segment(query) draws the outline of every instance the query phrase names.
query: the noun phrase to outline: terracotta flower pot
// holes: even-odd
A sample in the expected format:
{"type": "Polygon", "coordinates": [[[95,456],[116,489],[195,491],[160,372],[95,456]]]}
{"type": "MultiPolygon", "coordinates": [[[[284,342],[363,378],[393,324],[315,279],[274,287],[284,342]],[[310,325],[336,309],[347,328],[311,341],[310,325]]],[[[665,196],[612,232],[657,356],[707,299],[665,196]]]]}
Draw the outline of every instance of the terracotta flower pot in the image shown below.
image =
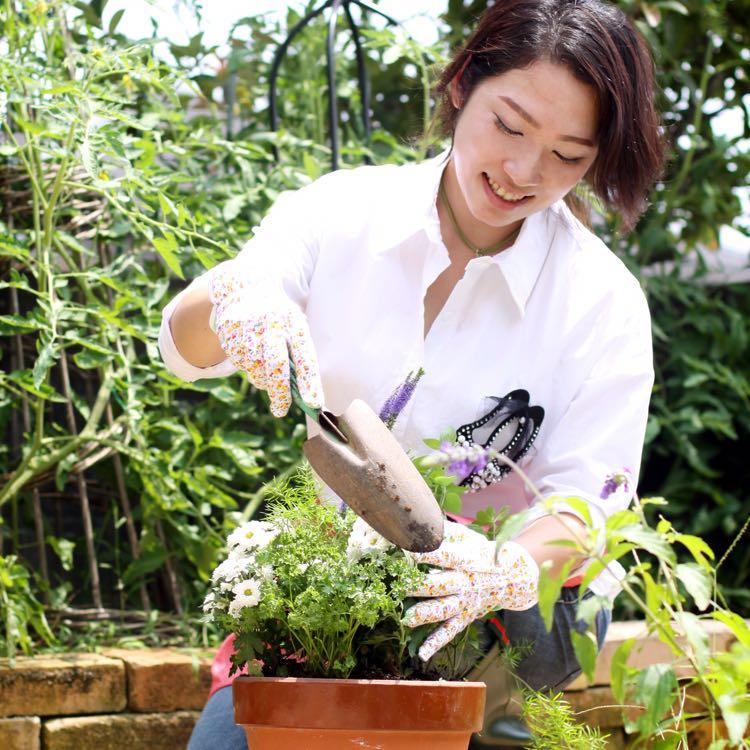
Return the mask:
{"type": "Polygon", "coordinates": [[[482,728],[485,699],[485,683],[475,682],[358,680],[295,678],[239,677],[233,683],[235,722],[245,728],[249,750],[330,750],[362,748],[377,748],[381,750],[414,750],[418,748],[433,750],[466,750],[472,733],[482,728]]]}

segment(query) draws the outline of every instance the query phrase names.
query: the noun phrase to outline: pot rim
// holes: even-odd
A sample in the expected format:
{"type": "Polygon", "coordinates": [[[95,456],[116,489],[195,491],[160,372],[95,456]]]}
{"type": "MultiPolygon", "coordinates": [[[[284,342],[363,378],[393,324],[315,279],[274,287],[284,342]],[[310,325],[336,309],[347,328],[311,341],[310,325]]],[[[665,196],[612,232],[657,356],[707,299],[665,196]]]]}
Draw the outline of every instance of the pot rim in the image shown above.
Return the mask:
{"type": "Polygon", "coordinates": [[[485,683],[481,681],[447,680],[440,679],[436,680],[382,679],[333,678],[291,677],[267,676],[254,676],[242,675],[235,678],[234,682],[240,681],[247,682],[267,682],[271,681],[290,684],[323,683],[334,685],[342,684],[347,685],[396,685],[403,686],[407,685],[420,686],[437,686],[456,687],[465,686],[473,688],[486,687],[485,683]]]}
{"type": "Polygon", "coordinates": [[[328,730],[347,730],[385,732],[477,732],[483,727],[486,690],[485,682],[405,680],[372,680],[327,678],[240,676],[233,683],[234,716],[236,724],[247,727],[328,730]]]}

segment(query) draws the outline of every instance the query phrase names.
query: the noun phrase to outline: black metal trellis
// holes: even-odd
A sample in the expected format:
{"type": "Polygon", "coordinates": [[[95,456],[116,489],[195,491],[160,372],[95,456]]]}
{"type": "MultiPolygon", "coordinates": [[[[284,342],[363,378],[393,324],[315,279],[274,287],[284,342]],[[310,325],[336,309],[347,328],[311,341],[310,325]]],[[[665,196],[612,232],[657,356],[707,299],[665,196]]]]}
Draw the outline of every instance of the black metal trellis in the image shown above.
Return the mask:
{"type": "MultiPolygon", "coordinates": [[[[359,27],[351,14],[351,6],[356,5],[363,9],[381,16],[391,25],[400,25],[396,20],[379,10],[359,0],[326,0],[323,4],[312,10],[293,27],[284,41],[275,52],[269,77],[269,107],[270,127],[273,132],[277,132],[279,123],[277,100],[277,81],[279,69],[287,50],[297,34],[327,9],[331,9],[328,24],[326,47],[328,109],[331,145],[331,168],[336,171],[339,166],[339,137],[334,46],[339,10],[343,8],[354,41],[360,97],[362,105],[362,119],[366,143],[369,143],[371,131],[369,85],[366,73],[364,54],[359,33],[359,27]]],[[[274,155],[278,160],[278,151],[274,148],[274,155]]]]}

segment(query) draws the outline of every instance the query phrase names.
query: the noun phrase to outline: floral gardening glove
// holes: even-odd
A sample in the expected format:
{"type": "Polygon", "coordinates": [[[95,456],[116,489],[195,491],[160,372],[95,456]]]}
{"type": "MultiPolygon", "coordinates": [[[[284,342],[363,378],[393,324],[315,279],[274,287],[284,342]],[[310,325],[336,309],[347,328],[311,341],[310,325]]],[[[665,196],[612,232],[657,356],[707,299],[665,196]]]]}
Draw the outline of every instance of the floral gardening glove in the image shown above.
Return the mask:
{"type": "Polygon", "coordinates": [[[240,265],[229,261],[216,267],[209,279],[209,297],[214,306],[211,318],[211,328],[216,332],[221,347],[232,364],[238,369],[245,372],[250,383],[257,388],[269,392],[271,413],[277,417],[284,417],[292,402],[290,384],[290,356],[294,364],[300,396],[312,408],[321,408],[323,403],[323,391],[315,352],[306,318],[303,312],[287,298],[277,284],[257,279],[253,282],[245,280],[249,272],[240,265]]]}
{"type": "Polygon", "coordinates": [[[446,521],[444,541],[437,550],[425,553],[411,553],[414,561],[438,566],[427,574],[425,582],[408,596],[431,597],[411,607],[404,613],[404,622],[409,628],[433,622],[443,622],[422,644],[418,653],[423,662],[428,660],[475,620],[496,609],[525,610],[537,603],[539,569],[535,561],[523,546],[513,542],[507,542],[498,547],[493,541],[461,524],[446,521]]]}

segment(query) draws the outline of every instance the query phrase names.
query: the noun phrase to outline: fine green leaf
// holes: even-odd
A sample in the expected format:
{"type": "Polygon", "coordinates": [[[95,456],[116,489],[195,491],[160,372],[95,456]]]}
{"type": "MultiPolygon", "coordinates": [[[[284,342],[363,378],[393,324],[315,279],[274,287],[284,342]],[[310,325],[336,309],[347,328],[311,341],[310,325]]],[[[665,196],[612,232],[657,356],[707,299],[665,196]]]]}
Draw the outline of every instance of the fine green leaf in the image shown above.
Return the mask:
{"type": "Polygon", "coordinates": [[[611,680],[611,688],[614,696],[619,704],[624,704],[626,701],[626,688],[628,675],[631,670],[627,665],[628,660],[631,652],[637,641],[631,638],[624,641],[618,646],[613,655],[610,668],[611,680]]]}
{"type": "Polygon", "coordinates": [[[591,513],[590,506],[583,498],[572,496],[555,496],[545,498],[545,504],[549,507],[555,507],[559,510],[562,509],[558,506],[568,506],[574,511],[581,516],[588,527],[592,527],[593,523],[591,513]]]}
{"type": "Polygon", "coordinates": [[[157,237],[153,239],[153,245],[165,261],[170,269],[180,278],[184,280],[184,275],[178,259],[176,255],[177,247],[176,239],[172,233],[168,233],[162,238],[157,237]]]}
{"type": "Polygon", "coordinates": [[[109,24],[108,29],[110,35],[114,34],[125,11],[125,9],[121,8],[114,13],[111,19],[109,24]]]}
{"type": "Polygon", "coordinates": [[[710,648],[708,634],[702,626],[699,618],[695,615],[689,612],[679,612],[675,614],[675,619],[684,631],[686,639],[693,653],[699,667],[702,671],[707,667],[710,654],[710,648]]]}
{"type": "Polygon", "coordinates": [[[694,600],[697,607],[700,611],[706,610],[711,601],[711,596],[713,580],[710,574],[702,567],[694,563],[678,564],[675,568],[675,574],[679,581],[683,584],[690,595],[694,600]]]}
{"type": "Polygon", "coordinates": [[[671,546],[668,541],[651,528],[640,525],[632,525],[618,528],[614,534],[615,537],[630,542],[647,551],[659,558],[671,564],[675,563],[675,554],[671,546]]]}
{"type": "Polygon", "coordinates": [[[570,560],[565,563],[557,575],[551,575],[550,570],[552,563],[547,560],[540,567],[539,585],[538,588],[539,598],[538,607],[547,631],[551,632],[555,604],[559,598],[562,587],[569,576],[569,573],[574,563],[574,560],[570,560]]]}
{"type": "Polygon", "coordinates": [[[678,684],[672,665],[661,663],[649,665],[637,673],[634,682],[634,699],[645,709],[637,717],[636,724],[641,731],[649,735],[655,731],[660,722],[675,700],[678,684]]]}
{"type": "Polygon", "coordinates": [[[711,570],[711,565],[707,559],[714,560],[714,553],[707,543],[699,537],[693,535],[683,534],[676,534],[675,541],[680,543],[686,547],[691,552],[697,563],[710,572],[711,570]]]}
{"type": "Polygon", "coordinates": [[[710,613],[713,618],[727,626],[736,637],[741,644],[750,648],[750,628],[745,620],[739,615],[733,612],[722,610],[718,610],[710,613]]]}
{"type": "Polygon", "coordinates": [[[590,632],[580,633],[575,630],[570,630],[571,640],[577,661],[590,683],[594,682],[594,673],[596,665],[597,651],[597,644],[594,635],[590,632]]]}
{"type": "Polygon", "coordinates": [[[33,379],[34,387],[39,389],[46,378],[48,371],[59,357],[59,347],[51,340],[45,342],[40,353],[34,363],[33,370],[33,379]]]}
{"type": "Polygon", "coordinates": [[[59,558],[62,568],[66,571],[72,570],[73,564],[73,553],[75,549],[75,542],[67,539],[55,537],[51,535],[47,535],[46,541],[52,548],[59,558]]]}

